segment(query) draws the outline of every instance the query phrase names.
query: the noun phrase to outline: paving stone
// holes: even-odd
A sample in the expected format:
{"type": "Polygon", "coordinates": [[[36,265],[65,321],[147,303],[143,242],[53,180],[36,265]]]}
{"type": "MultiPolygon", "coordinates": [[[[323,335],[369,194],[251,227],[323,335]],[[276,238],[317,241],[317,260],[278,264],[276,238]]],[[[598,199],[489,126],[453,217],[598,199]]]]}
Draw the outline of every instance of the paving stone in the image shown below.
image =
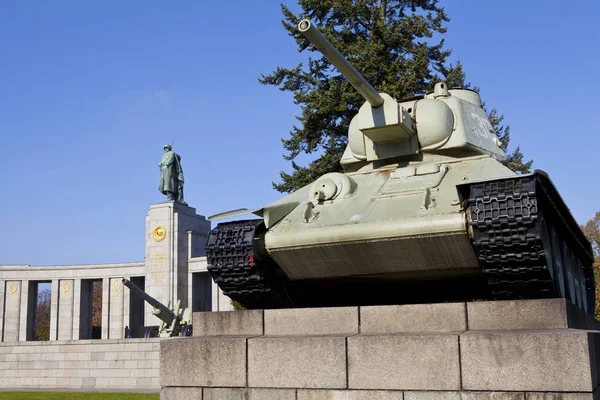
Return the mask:
{"type": "Polygon", "coordinates": [[[367,390],[311,390],[299,389],[297,395],[297,400],[403,400],[403,391],[389,391],[367,390]]]}
{"type": "Polygon", "coordinates": [[[458,335],[448,334],[426,334],[414,335],[369,335],[348,337],[348,370],[349,388],[356,389],[432,390],[460,390],[460,375],[458,335]]]}
{"type": "Polygon", "coordinates": [[[246,386],[246,338],[242,337],[214,338],[199,338],[190,337],[165,340],[161,342],[160,355],[160,372],[161,386],[203,386],[242,387],[246,386]]]}
{"type": "Polygon", "coordinates": [[[307,337],[261,337],[248,339],[248,387],[277,388],[346,388],[346,352],[345,337],[331,336],[311,336],[307,337]]]}
{"type": "Polygon", "coordinates": [[[426,304],[360,307],[360,333],[367,334],[408,333],[429,332],[433,333],[450,332],[461,332],[466,331],[466,307],[464,303],[445,303],[443,304],[426,304]]]}
{"type": "Polygon", "coordinates": [[[208,312],[197,312],[193,313],[193,337],[218,336],[257,336],[263,334],[263,310],[244,310],[242,311],[208,312]]]}
{"type": "Polygon", "coordinates": [[[468,332],[460,335],[460,345],[463,389],[481,391],[521,391],[544,392],[562,391],[567,392],[579,392],[592,391],[597,384],[592,378],[590,356],[595,350],[590,347],[600,348],[589,344],[598,340],[599,334],[575,330],[547,330],[549,331],[517,332],[468,332]]]}
{"type": "Polygon", "coordinates": [[[336,334],[340,335],[347,334],[357,334],[359,330],[358,323],[358,307],[333,307],[329,308],[282,309],[264,310],[264,323],[265,335],[317,335],[336,334]]]}
{"type": "Polygon", "coordinates": [[[296,400],[296,391],[293,389],[270,389],[248,388],[204,388],[204,400],[276,400],[296,400]]]}

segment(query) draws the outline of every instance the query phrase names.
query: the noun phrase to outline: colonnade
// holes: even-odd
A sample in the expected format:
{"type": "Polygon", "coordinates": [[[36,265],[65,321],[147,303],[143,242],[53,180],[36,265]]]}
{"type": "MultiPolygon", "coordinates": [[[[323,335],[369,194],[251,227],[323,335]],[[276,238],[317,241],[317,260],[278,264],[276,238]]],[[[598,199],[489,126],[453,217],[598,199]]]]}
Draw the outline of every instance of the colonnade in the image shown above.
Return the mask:
{"type": "Polygon", "coordinates": [[[143,337],[144,327],[159,325],[160,321],[151,312],[152,307],[122,284],[122,279],[126,278],[159,301],[174,306],[177,300],[181,300],[181,307],[191,307],[193,311],[222,311],[232,309],[230,299],[223,295],[207,271],[204,247],[211,224],[193,208],[179,203],[164,202],[151,205],[146,220],[146,245],[144,262],[71,266],[54,266],[4,265],[0,267],[0,341],[5,342],[17,342],[35,340],[36,330],[36,307],[39,284],[47,283],[51,286],[50,328],[49,340],[110,339],[123,338],[125,327],[132,329],[132,337],[143,337]],[[102,305],[101,332],[92,332],[93,282],[102,282],[102,305]]]}
{"type": "Polygon", "coordinates": [[[123,277],[136,282],[144,281],[145,267],[143,263],[128,263],[126,264],[94,265],[70,267],[51,267],[5,266],[0,269],[0,306],[1,314],[0,335],[2,342],[11,342],[35,340],[38,287],[44,283],[49,283],[51,288],[49,340],[75,340],[92,338],[92,310],[93,300],[92,286],[94,281],[102,281],[102,317],[100,338],[105,339],[122,338],[125,326],[131,326],[136,323],[136,318],[140,322],[140,316],[132,315],[132,306],[136,305],[129,292],[120,282],[123,277]]]}

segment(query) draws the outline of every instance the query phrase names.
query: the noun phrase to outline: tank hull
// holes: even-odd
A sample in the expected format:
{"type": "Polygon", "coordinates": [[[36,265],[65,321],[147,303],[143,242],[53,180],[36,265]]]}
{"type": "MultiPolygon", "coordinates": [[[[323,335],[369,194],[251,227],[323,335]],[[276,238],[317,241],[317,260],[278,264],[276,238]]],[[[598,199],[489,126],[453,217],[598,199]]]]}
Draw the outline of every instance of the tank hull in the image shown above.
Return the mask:
{"type": "Polygon", "coordinates": [[[469,237],[467,215],[462,204],[458,184],[484,178],[512,177],[514,173],[490,157],[477,157],[470,160],[432,161],[344,175],[352,182],[353,189],[346,194],[327,201],[315,202],[310,200],[310,194],[327,176],[323,177],[310,187],[295,193],[306,194],[305,200],[277,223],[272,225],[265,235],[265,248],[290,280],[321,279],[340,277],[386,274],[405,274],[413,276],[443,276],[467,274],[478,268],[478,262],[469,237]]]}
{"type": "Polygon", "coordinates": [[[264,220],[237,221],[218,225],[209,236],[207,247],[209,270],[225,294],[248,308],[268,308],[345,305],[390,304],[482,299],[505,299],[565,297],[586,311],[593,310],[593,283],[591,248],[553,185],[543,172],[519,176],[491,157],[474,157],[469,159],[443,159],[347,174],[330,174],[263,209],[264,220]]]}

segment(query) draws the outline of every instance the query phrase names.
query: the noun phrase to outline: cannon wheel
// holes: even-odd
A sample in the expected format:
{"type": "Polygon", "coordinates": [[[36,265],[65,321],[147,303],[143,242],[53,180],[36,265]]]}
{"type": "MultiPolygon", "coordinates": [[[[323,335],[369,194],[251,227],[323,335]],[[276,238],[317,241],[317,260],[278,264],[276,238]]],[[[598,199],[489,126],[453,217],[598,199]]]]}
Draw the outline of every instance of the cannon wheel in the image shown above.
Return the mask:
{"type": "Polygon", "coordinates": [[[149,338],[158,337],[158,326],[150,326],[146,328],[144,336],[145,338],[149,338]]]}
{"type": "Polygon", "coordinates": [[[191,325],[186,325],[182,328],[181,332],[181,336],[184,337],[189,337],[193,335],[193,326],[191,325]]]}

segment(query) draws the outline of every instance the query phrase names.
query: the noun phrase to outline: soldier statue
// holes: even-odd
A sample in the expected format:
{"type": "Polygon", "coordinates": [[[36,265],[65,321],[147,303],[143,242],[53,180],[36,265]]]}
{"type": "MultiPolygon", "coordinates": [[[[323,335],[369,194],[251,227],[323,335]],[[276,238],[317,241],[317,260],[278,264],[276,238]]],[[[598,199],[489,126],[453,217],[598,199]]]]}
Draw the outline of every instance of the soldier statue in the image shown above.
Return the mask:
{"type": "Polygon", "coordinates": [[[167,196],[167,201],[174,201],[179,203],[186,204],[184,201],[183,191],[184,177],[180,162],[181,156],[172,151],[171,145],[167,144],[164,147],[165,152],[159,165],[161,172],[161,180],[158,188],[161,193],[167,196]]]}

